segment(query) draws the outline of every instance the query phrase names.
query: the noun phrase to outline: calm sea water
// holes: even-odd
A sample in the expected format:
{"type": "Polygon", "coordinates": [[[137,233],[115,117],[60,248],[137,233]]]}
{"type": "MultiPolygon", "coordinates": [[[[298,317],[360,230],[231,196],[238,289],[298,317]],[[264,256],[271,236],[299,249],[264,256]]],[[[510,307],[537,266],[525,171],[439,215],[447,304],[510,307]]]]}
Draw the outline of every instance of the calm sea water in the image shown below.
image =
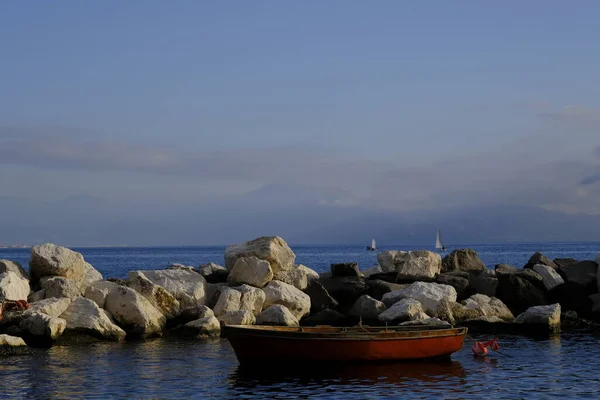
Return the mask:
{"type": "MultiPolygon", "coordinates": [[[[600,381],[594,361],[600,358],[600,336],[580,333],[565,333],[543,340],[535,340],[520,336],[498,336],[502,354],[495,353],[484,359],[474,358],[469,350],[473,340],[468,338],[463,349],[454,355],[450,362],[394,364],[321,368],[317,366],[308,370],[298,370],[289,365],[278,366],[277,372],[241,369],[229,344],[225,339],[207,342],[168,338],[139,342],[60,346],[49,349],[31,349],[28,354],[0,358],[0,398],[257,398],[345,398],[366,399],[387,397],[394,398],[523,398],[578,397],[597,398],[600,391],[600,381]]],[[[210,261],[222,263],[224,248],[90,248],[76,249],[106,277],[124,277],[128,270],[162,268],[173,262],[194,265],[210,261]]],[[[581,244],[535,244],[472,246],[488,266],[503,262],[522,267],[534,251],[541,251],[551,258],[566,257],[589,259],[600,251],[600,243],[581,244]]],[[[349,246],[294,248],[298,261],[319,271],[327,270],[331,262],[358,261],[364,269],[376,263],[376,255],[363,249],[349,246]]],[[[29,250],[1,249],[0,257],[27,264],[29,250]]],[[[478,336],[478,340],[489,340],[492,336],[478,336]]],[[[416,247],[394,247],[409,250],[416,247]]]]}

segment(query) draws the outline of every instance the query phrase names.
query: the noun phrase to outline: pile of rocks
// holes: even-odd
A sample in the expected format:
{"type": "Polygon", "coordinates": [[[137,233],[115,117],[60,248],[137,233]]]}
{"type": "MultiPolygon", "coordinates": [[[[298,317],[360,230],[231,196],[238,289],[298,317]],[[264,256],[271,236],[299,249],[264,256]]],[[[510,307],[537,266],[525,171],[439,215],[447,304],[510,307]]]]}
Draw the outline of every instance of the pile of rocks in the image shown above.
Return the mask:
{"type": "Polygon", "coordinates": [[[174,264],[163,270],[130,271],[126,279],[105,279],[77,252],[51,244],[32,247],[29,273],[15,262],[0,259],[0,301],[28,299],[32,307],[26,310],[13,310],[5,313],[0,323],[0,349],[22,346],[22,338],[28,345],[46,345],[61,341],[142,339],[171,333],[202,338],[214,338],[220,335],[221,325],[353,325],[360,322],[372,325],[457,325],[497,327],[540,326],[547,331],[559,330],[562,314],[573,320],[576,313],[590,318],[600,311],[597,275],[599,261],[550,260],[537,252],[522,270],[502,264],[490,272],[472,249],[457,250],[442,259],[439,254],[427,251],[385,251],[378,254],[378,265],[362,273],[357,263],[332,264],[329,272],[320,274],[309,268],[295,263],[295,254],[281,237],[263,237],[226,248],[223,266],[211,263],[196,267],[174,264]]]}

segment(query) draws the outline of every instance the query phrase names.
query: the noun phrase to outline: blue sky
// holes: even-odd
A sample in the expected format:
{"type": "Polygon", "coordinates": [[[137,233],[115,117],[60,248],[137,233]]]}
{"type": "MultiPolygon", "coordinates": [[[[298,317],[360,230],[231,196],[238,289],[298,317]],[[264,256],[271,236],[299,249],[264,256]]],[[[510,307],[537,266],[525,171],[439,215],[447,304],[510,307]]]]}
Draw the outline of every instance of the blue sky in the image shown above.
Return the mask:
{"type": "Polygon", "coordinates": [[[320,1],[203,2],[199,1],[116,1],[86,2],[65,0],[60,2],[0,2],[0,137],[0,196],[36,197],[41,191],[49,198],[86,194],[130,204],[153,200],[161,205],[170,193],[178,193],[189,202],[222,195],[243,195],[264,185],[284,183],[341,189],[356,201],[384,207],[410,208],[438,202],[440,194],[451,190],[455,202],[488,201],[492,189],[556,210],[598,212],[595,178],[600,170],[596,149],[600,144],[600,64],[599,39],[600,3],[593,1],[509,1],[499,2],[463,1],[378,2],[320,1]],[[523,195],[523,188],[530,188],[533,196],[523,195]]]}

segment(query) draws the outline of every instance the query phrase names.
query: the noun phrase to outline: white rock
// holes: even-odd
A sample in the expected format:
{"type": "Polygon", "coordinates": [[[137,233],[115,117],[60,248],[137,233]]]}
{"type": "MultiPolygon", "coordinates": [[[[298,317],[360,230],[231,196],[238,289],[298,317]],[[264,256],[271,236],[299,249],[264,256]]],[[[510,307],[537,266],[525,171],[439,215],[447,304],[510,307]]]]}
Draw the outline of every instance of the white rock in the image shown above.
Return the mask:
{"type": "Polygon", "coordinates": [[[551,305],[531,307],[517,317],[515,321],[518,323],[531,324],[540,324],[547,325],[550,327],[556,327],[560,326],[561,306],[557,303],[551,305]]]}
{"type": "Polygon", "coordinates": [[[220,337],[221,328],[219,320],[214,316],[208,316],[203,318],[202,318],[186,323],[184,327],[185,331],[192,333],[198,338],[205,339],[211,339],[220,337]]]}
{"type": "Polygon", "coordinates": [[[377,319],[380,314],[387,309],[384,303],[373,298],[367,295],[362,295],[355,303],[352,308],[349,312],[349,315],[365,319],[372,320],[377,319]]]}
{"type": "Polygon", "coordinates": [[[241,292],[232,288],[226,287],[221,290],[220,295],[216,304],[213,310],[216,317],[219,317],[224,314],[232,311],[236,311],[240,310],[240,306],[242,294],[241,292]]]}
{"type": "Polygon", "coordinates": [[[300,264],[299,265],[295,265],[295,268],[305,272],[306,273],[308,282],[312,280],[318,280],[319,278],[319,274],[314,270],[304,265],[300,264]]]}
{"type": "Polygon", "coordinates": [[[100,309],[94,301],[83,298],[77,298],[72,302],[60,317],[66,321],[66,331],[70,331],[80,333],[84,333],[100,339],[109,340],[120,340],[124,339],[126,335],[125,331],[112,322],[105,310],[100,309]]]}
{"type": "Polygon", "coordinates": [[[146,278],[155,284],[162,287],[179,301],[182,308],[203,305],[205,305],[207,294],[207,286],[205,278],[196,272],[185,270],[151,270],[147,271],[142,271],[146,278]]]}
{"type": "Polygon", "coordinates": [[[295,268],[288,270],[282,270],[274,274],[274,280],[278,280],[291,285],[295,287],[300,290],[306,290],[308,283],[308,278],[307,274],[304,270],[295,268]]]}
{"type": "Polygon", "coordinates": [[[26,344],[22,338],[5,334],[0,334],[0,346],[17,347],[21,347],[26,346],[26,344]]]}
{"type": "Polygon", "coordinates": [[[8,271],[0,274],[0,302],[3,300],[25,300],[28,298],[30,291],[29,281],[12,271],[8,271]]]}
{"type": "Polygon", "coordinates": [[[31,251],[30,270],[31,277],[34,282],[45,276],[60,276],[74,280],[78,282],[82,282],[85,272],[85,262],[82,254],[61,246],[57,246],[53,244],[49,243],[32,247],[31,251]]]}
{"type": "Polygon", "coordinates": [[[256,317],[256,325],[267,325],[290,326],[299,326],[298,320],[285,306],[277,304],[269,307],[256,317]]]}
{"type": "Polygon", "coordinates": [[[24,279],[29,280],[29,278],[28,274],[25,270],[19,263],[8,260],[2,259],[0,261],[0,274],[10,271],[14,272],[15,273],[20,277],[24,279]]]}
{"type": "Polygon", "coordinates": [[[102,281],[93,283],[91,287],[96,287],[102,289],[107,288],[109,292],[106,298],[105,305],[105,309],[112,314],[112,315],[130,336],[142,338],[162,335],[162,331],[166,322],[166,318],[144,297],[133,289],[111,282],[102,281]]]}
{"type": "Polygon", "coordinates": [[[246,284],[260,288],[264,287],[269,282],[273,279],[274,274],[268,261],[262,260],[253,256],[251,257],[246,257],[238,258],[235,263],[228,276],[227,281],[229,285],[235,285],[246,284]]]}
{"type": "Polygon", "coordinates": [[[278,304],[283,305],[299,320],[310,312],[311,301],[309,296],[291,285],[278,281],[271,281],[264,289],[266,297],[263,307],[266,308],[272,305],[278,304]]]}
{"type": "Polygon", "coordinates": [[[422,304],[424,311],[433,314],[435,311],[440,300],[445,299],[456,303],[457,295],[455,288],[449,285],[425,282],[415,282],[408,286],[407,288],[391,292],[383,296],[383,300],[387,306],[386,297],[388,295],[388,299],[393,298],[411,298],[417,300],[422,304]]]}
{"type": "Polygon", "coordinates": [[[397,255],[406,253],[405,251],[391,250],[387,250],[377,254],[377,260],[383,272],[386,273],[397,272],[395,260],[397,255]]]}
{"type": "Polygon", "coordinates": [[[384,322],[390,322],[408,320],[412,318],[415,314],[423,312],[422,304],[418,301],[410,298],[404,298],[391,306],[391,307],[381,313],[378,317],[379,321],[384,322]]]}
{"type": "Polygon", "coordinates": [[[263,308],[264,303],[266,298],[266,294],[263,290],[247,285],[242,285],[234,288],[242,293],[239,309],[252,312],[255,316],[261,313],[263,308]]]}
{"type": "Polygon", "coordinates": [[[431,318],[430,316],[425,313],[421,311],[416,313],[409,319],[412,321],[416,321],[425,320],[431,318]]]}
{"type": "Polygon", "coordinates": [[[84,297],[93,301],[101,308],[104,308],[106,299],[108,295],[109,289],[106,287],[98,287],[93,285],[88,287],[87,287],[85,292],[84,297]]]}
{"type": "Polygon", "coordinates": [[[135,290],[143,296],[159,311],[168,319],[174,318],[176,316],[180,313],[181,309],[179,301],[162,287],[153,283],[140,271],[133,271],[128,276],[127,286],[135,290]]]}
{"type": "Polygon", "coordinates": [[[372,275],[377,274],[383,273],[383,269],[379,264],[368,269],[362,273],[364,277],[368,277],[372,275]]]}
{"type": "Polygon", "coordinates": [[[103,280],[102,274],[98,271],[89,263],[85,262],[84,265],[84,274],[83,279],[80,287],[83,294],[87,287],[91,285],[92,283],[103,280]]]}
{"type": "Polygon", "coordinates": [[[468,309],[481,310],[483,316],[490,317],[497,317],[509,322],[515,319],[512,313],[508,308],[501,300],[494,297],[491,298],[482,294],[477,294],[461,302],[468,309]]]}
{"type": "Polygon", "coordinates": [[[205,277],[219,271],[225,271],[227,270],[223,267],[215,263],[211,262],[208,262],[210,263],[200,265],[197,270],[201,275],[205,277]]]}
{"type": "Polygon", "coordinates": [[[552,268],[548,266],[540,264],[538,264],[533,267],[533,270],[539,273],[542,277],[542,282],[544,286],[548,291],[564,283],[563,278],[552,268]]]}
{"type": "Polygon", "coordinates": [[[235,311],[229,311],[217,318],[222,324],[227,325],[253,325],[256,321],[254,314],[249,311],[239,310],[235,311]]]}
{"type": "Polygon", "coordinates": [[[244,257],[249,257],[254,256],[258,258],[269,262],[273,273],[283,270],[291,269],[294,267],[295,255],[286,242],[281,237],[261,237],[254,240],[247,242],[230,246],[225,249],[225,267],[230,272],[238,259],[244,257]]]}
{"type": "Polygon", "coordinates": [[[445,321],[443,321],[437,318],[427,318],[429,319],[407,321],[400,324],[398,325],[403,326],[410,326],[419,325],[428,326],[451,327],[451,324],[445,321]]]}
{"type": "Polygon", "coordinates": [[[20,321],[19,328],[35,337],[53,340],[61,336],[66,327],[66,320],[59,318],[51,317],[45,314],[39,313],[34,313],[20,321]]]}
{"type": "Polygon", "coordinates": [[[56,297],[57,298],[64,297],[72,299],[72,300],[82,296],[82,293],[80,287],[80,283],[74,280],[58,276],[47,276],[40,279],[40,283],[43,290],[45,290],[45,297],[48,298],[56,297]]]}
{"type": "Polygon", "coordinates": [[[67,309],[71,302],[71,299],[67,298],[48,298],[36,302],[30,303],[30,309],[26,310],[24,314],[42,313],[55,318],[60,317],[63,312],[67,309]]]}
{"type": "Polygon", "coordinates": [[[395,258],[396,271],[398,272],[397,278],[398,280],[409,279],[430,279],[435,277],[441,273],[441,258],[440,254],[429,251],[412,251],[406,252],[398,253],[395,258]]]}

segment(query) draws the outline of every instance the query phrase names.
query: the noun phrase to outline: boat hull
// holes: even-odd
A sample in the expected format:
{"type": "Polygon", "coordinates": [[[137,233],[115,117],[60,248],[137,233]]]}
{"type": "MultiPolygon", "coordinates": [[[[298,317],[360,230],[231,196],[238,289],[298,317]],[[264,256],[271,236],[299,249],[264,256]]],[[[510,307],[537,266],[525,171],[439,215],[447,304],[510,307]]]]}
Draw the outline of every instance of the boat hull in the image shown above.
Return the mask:
{"type": "Polygon", "coordinates": [[[270,330],[275,327],[231,327],[225,327],[225,334],[232,346],[240,363],[263,363],[275,361],[318,362],[379,362],[421,360],[436,358],[447,358],[453,353],[461,349],[467,331],[466,328],[425,330],[376,329],[370,328],[364,332],[356,331],[344,331],[338,328],[305,327],[270,330]]]}

